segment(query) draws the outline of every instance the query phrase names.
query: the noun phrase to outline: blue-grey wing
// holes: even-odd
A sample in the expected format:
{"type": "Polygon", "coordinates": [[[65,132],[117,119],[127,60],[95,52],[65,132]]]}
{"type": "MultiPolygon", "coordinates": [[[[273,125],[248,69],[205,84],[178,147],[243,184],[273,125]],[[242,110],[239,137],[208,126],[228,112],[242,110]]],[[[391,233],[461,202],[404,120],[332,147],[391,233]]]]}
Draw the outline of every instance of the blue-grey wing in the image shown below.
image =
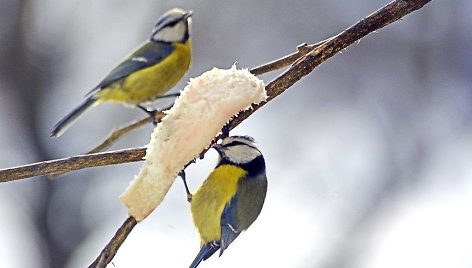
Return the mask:
{"type": "Polygon", "coordinates": [[[113,69],[91,92],[92,92],[98,89],[104,88],[120,80],[137,71],[154,65],[160,62],[170,54],[173,52],[174,48],[173,44],[151,42],[148,41],[140,47],[125,60],[113,69]]]}
{"type": "Polygon", "coordinates": [[[248,228],[256,219],[260,213],[264,202],[267,190],[267,181],[265,173],[248,178],[242,179],[238,184],[238,189],[236,193],[226,205],[221,216],[221,241],[220,256],[226,248],[237,238],[240,233],[248,228]]]}
{"type": "Polygon", "coordinates": [[[224,251],[238,236],[242,231],[238,226],[239,225],[237,217],[237,208],[238,194],[236,194],[226,205],[223,211],[221,218],[221,232],[220,257],[224,251]]]}

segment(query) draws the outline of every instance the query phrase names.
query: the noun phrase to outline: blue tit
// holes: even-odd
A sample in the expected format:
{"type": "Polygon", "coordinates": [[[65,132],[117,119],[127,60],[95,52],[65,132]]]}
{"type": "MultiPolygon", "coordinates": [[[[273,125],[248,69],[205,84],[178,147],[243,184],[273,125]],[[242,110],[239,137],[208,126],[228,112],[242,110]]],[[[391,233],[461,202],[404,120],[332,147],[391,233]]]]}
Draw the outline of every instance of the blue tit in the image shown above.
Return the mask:
{"type": "Polygon", "coordinates": [[[253,138],[246,136],[232,136],[225,139],[219,144],[213,146],[219,154],[219,159],[217,165],[191,199],[191,211],[193,220],[201,239],[201,249],[190,267],[194,268],[198,266],[201,261],[209,258],[219,249],[221,255],[236,238],[254,222],[260,213],[266,196],[267,188],[267,182],[264,159],[253,138]]]}
{"type": "Polygon", "coordinates": [[[93,106],[105,102],[112,102],[141,107],[141,103],[153,101],[162,96],[172,88],[184,75],[189,69],[192,55],[190,34],[191,20],[192,13],[176,8],[168,11],[157,21],[148,40],[141,45],[107,75],[99,84],[88,93],[85,100],[75,109],[60,120],[53,128],[51,132],[51,137],[59,137],[84,111],[93,106]]]}

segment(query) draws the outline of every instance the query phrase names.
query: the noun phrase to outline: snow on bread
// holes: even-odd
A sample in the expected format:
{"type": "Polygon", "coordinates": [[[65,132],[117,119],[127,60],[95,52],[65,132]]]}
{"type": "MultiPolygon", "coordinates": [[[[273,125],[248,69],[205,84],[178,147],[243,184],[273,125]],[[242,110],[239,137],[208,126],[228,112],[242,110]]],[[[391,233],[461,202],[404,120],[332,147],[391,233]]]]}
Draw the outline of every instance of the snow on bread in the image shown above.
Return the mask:
{"type": "Polygon", "coordinates": [[[231,69],[225,70],[214,68],[191,80],[173,106],[152,133],[150,142],[147,146],[145,161],[139,173],[120,197],[121,200],[128,209],[129,215],[140,221],[149,215],[162,201],[178,174],[186,164],[198,156],[211,142],[233,115],[250,107],[251,103],[259,103],[267,99],[263,81],[251,74],[247,69],[239,70],[234,65],[231,69]]]}

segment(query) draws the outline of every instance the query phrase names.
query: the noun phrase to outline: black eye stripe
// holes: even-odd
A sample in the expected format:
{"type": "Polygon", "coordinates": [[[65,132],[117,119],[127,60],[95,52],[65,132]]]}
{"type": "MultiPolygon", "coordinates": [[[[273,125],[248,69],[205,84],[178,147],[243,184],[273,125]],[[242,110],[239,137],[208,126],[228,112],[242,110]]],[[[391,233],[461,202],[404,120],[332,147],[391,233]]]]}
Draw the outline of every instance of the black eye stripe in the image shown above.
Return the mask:
{"type": "Polygon", "coordinates": [[[228,147],[240,145],[246,145],[245,143],[235,140],[233,142],[232,140],[229,144],[223,145],[226,147],[228,147]]]}
{"type": "Polygon", "coordinates": [[[175,26],[178,22],[182,21],[182,17],[178,18],[164,18],[157,22],[155,26],[156,27],[171,27],[175,26]]]}
{"type": "Polygon", "coordinates": [[[165,24],[165,26],[169,26],[172,27],[176,25],[176,24],[182,20],[181,18],[177,18],[179,19],[175,19],[171,21],[169,21],[169,22],[165,24]]]}
{"type": "Polygon", "coordinates": [[[258,150],[258,148],[256,148],[256,147],[246,143],[236,140],[235,140],[233,141],[232,141],[228,144],[224,145],[224,147],[229,147],[241,145],[244,145],[252,148],[258,150]]]}

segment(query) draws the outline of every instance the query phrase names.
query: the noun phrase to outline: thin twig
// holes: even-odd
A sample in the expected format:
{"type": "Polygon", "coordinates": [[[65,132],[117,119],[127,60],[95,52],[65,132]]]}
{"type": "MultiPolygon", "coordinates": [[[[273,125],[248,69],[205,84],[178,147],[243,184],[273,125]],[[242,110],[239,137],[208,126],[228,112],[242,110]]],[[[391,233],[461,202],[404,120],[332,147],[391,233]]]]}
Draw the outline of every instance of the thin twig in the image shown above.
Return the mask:
{"type": "Polygon", "coordinates": [[[152,118],[148,116],[144,118],[131,123],[127,125],[114,130],[112,132],[102,143],[97,146],[86,153],[87,154],[92,154],[102,152],[109,148],[110,147],[121,137],[132,131],[152,122],[152,118]]]}
{"type": "MultiPolygon", "coordinates": [[[[242,112],[230,122],[229,128],[232,129],[252,114],[252,113],[283,92],[303,77],[310,73],[314,68],[334,55],[341,50],[370,33],[398,20],[404,16],[422,7],[432,0],[412,0],[408,1],[404,0],[398,0],[391,3],[367,17],[331,39],[307,53],[304,57],[299,60],[285,72],[267,85],[266,90],[269,97],[267,102],[253,106],[253,109],[242,112]]],[[[109,263],[123,241],[119,239],[118,247],[106,247],[97,258],[97,260],[107,259],[109,263]]],[[[115,237],[126,237],[132,230],[125,230],[121,234],[119,229],[115,237]]],[[[113,238],[108,245],[115,244],[113,238]]],[[[90,267],[104,267],[92,264],[90,267]]]]}
{"type": "MultiPolygon", "coordinates": [[[[142,126],[152,122],[152,118],[148,116],[147,117],[115,130],[100,144],[96,147],[88,152],[86,153],[88,154],[101,152],[107,149],[111,146],[120,138],[126,134],[142,126]]],[[[174,105],[172,104],[160,110],[155,114],[154,119],[155,122],[159,123],[165,115],[164,111],[169,109],[174,105]]]]}
{"type": "Polygon", "coordinates": [[[127,237],[138,222],[131,216],[126,219],[126,220],[122,225],[117,231],[113,237],[92,264],[89,265],[89,268],[105,268],[112,260],[118,250],[127,237]]]}
{"type": "Polygon", "coordinates": [[[323,44],[332,38],[329,38],[322,41],[318,42],[314,44],[308,45],[306,43],[302,44],[297,47],[297,52],[290,54],[278,59],[260,66],[254,68],[249,71],[256,76],[281,69],[291,65],[297,60],[313,49],[323,44]]]}

